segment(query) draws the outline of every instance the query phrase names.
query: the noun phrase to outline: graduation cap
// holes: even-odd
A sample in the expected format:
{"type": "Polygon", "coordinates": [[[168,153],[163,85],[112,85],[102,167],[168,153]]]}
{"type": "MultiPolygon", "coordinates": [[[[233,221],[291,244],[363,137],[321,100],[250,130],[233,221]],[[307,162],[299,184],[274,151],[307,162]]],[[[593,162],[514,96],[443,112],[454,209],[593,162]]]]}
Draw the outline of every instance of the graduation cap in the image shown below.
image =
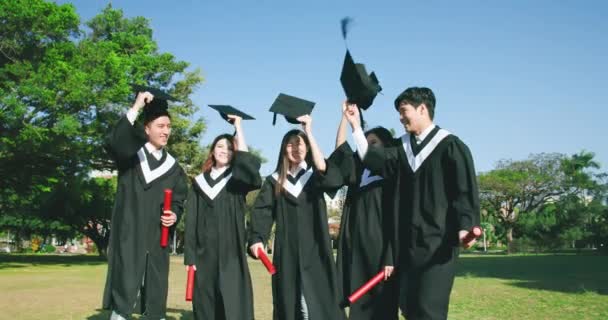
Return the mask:
{"type": "Polygon", "coordinates": [[[244,120],[254,120],[255,118],[247,114],[232,106],[228,105],[209,105],[209,107],[217,111],[218,111],[222,118],[230,123],[232,123],[230,118],[229,120],[228,115],[233,115],[241,117],[244,120]]]}
{"type": "Polygon", "coordinates": [[[377,95],[382,89],[374,72],[368,74],[364,64],[359,63],[355,63],[349,51],[347,50],[344,61],[340,79],[343,88],[347,97],[348,102],[356,104],[360,109],[367,110],[372,105],[373,101],[377,95]]]}
{"type": "Polygon", "coordinates": [[[153,99],[153,101],[145,105],[142,112],[144,120],[144,124],[148,124],[149,122],[153,121],[158,118],[164,116],[170,117],[168,110],[168,104],[166,100],[157,99],[153,99]]]}
{"type": "Polygon", "coordinates": [[[154,97],[154,99],[158,99],[172,101],[177,101],[177,99],[169,94],[162,90],[157,88],[140,85],[135,84],[131,84],[132,88],[137,92],[135,93],[142,92],[150,92],[154,97]]]}
{"type": "Polygon", "coordinates": [[[131,84],[133,90],[138,93],[141,92],[150,92],[154,96],[153,100],[145,105],[142,112],[144,120],[144,125],[162,116],[170,117],[168,110],[168,100],[173,101],[177,101],[177,99],[160,89],[136,84],[131,84]]]}
{"type": "MultiPolygon", "coordinates": [[[[347,47],[347,49],[340,78],[341,83],[347,97],[348,102],[356,104],[360,108],[366,110],[371,106],[376,96],[382,89],[374,72],[368,74],[364,64],[359,63],[355,63],[347,47]]],[[[343,38],[346,45],[346,40],[349,29],[352,24],[353,19],[349,17],[346,17],[341,20],[341,29],[343,38]]]]}
{"type": "Polygon", "coordinates": [[[274,102],[269,110],[270,112],[274,112],[273,125],[275,125],[276,121],[277,114],[284,115],[286,120],[290,123],[295,124],[300,123],[295,119],[303,115],[310,114],[314,108],[315,102],[308,101],[303,99],[292,96],[286,94],[280,93],[274,102]]]}

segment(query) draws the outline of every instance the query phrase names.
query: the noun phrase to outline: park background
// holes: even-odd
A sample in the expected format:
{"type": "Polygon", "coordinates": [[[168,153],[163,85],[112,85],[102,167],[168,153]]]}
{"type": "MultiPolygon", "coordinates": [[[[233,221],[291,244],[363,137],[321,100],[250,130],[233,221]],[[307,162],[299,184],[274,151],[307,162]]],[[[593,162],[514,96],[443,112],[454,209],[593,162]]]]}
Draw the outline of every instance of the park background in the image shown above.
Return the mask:
{"type": "MultiPolygon", "coordinates": [[[[451,319],[552,319],[556,318],[601,319],[608,317],[608,278],[606,252],[608,242],[606,165],[608,158],[604,132],[608,46],[603,38],[608,28],[608,4],[601,1],[555,3],[550,1],[481,2],[477,1],[417,3],[412,1],[313,1],[294,3],[275,1],[183,1],[73,1],[7,0],[0,2],[0,250],[0,294],[7,319],[75,319],[105,317],[100,305],[111,212],[116,184],[112,163],[102,148],[103,136],[134,100],[129,83],[145,83],[168,90],[181,101],[172,105],[174,128],[169,148],[192,177],[198,173],[213,137],[233,130],[207,104],[232,104],[258,118],[243,124],[249,145],[264,161],[260,175],[273,173],[281,135],[293,126],[279,118],[275,127],[268,109],[280,91],[314,101],[313,130],[326,156],[332,152],[344,93],[338,81],[347,44],[355,60],[377,74],[383,90],[365,116],[369,126],[383,125],[399,136],[403,133],[392,100],[408,86],[429,86],[437,96],[436,123],[459,136],[471,148],[478,173],[482,211],[483,241],[463,254],[451,305],[451,319]],[[342,39],[339,21],[347,15],[353,19],[347,43],[342,39]]],[[[183,274],[179,255],[183,246],[183,221],[176,232],[171,278],[170,316],[181,320],[190,317],[190,306],[183,302],[183,274]]],[[[271,307],[269,277],[253,262],[257,318],[269,319],[271,307]]],[[[337,238],[344,189],[328,201],[331,236],[337,238]]],[[[255,192],[247,196],[249,208],[255,198],[255,192]]]]}

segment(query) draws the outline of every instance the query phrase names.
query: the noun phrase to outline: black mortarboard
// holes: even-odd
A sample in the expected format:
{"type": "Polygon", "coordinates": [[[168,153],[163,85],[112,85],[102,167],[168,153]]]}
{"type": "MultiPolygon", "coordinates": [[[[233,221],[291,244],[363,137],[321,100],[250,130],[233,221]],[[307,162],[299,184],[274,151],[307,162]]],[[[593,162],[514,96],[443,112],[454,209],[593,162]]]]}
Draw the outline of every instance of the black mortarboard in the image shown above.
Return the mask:
{"type": "Polygon", "coordinates": [[[269,111],[274,113],[273,122],[273,126],[276,122],[276,115],[280,114],[284,115],[286,120],[290,123],[295,124],[300,123],[295,119],[303,115],[310,114],[314,107],[315,103],[310,101],[299,98],[281,93],[280,93],[273,103],[269,111]]]}
{"type": "Polygon", "coordinates": [[[136,93],[143,92],[150,92],[154,96],[153,100],[145,105],[142,112],[144,120],[144,125],[162,116],[166,116],[170,117],[168,110],[168,100],[173,101],[178,100],[161,89],[135,84],[130,85],[136,93]]]}
{"type": "Polygon", "coordinates": [[[228,115],[233,115],[241,117],[244,120],[254,120],[255,118],[243,112],[232,106],[228,105],[209,105],[209,107],[219,112],[219,113],[223,119],[229,122],[231,122],[229,118],[228,119],[228,115]]]}
{"type": "Polygon", "coordinates": [[[360,108],[366,110],[371,106],[376,96],[382,89],[374,72],[368,74],[365,68],[365,65],[360,63],[355,63],[349,51],[347,49],[340,78],[343,87],[348,100],[348,102],[356,104],[360,108]]]}
{"type": "Polygon", "coordinates": [[[142,114],[144,119],[144,124],[147,124],[152,121],[162,116],[166,116],[170,118],[168,110],[168,104],[166,100],[160,99],[154,99],[149,103],[144,106],[142,114]]]}
{"type": "Polygon", "coordinates": [[[177,99],[164,91],[160,89],[141,85],[133,84],[132,83],[132,88],[137,92],[135,93],[142,92],[149,92],[153,95],[155,99],[159,99],[171,101],[177,101],[177,99]]]}

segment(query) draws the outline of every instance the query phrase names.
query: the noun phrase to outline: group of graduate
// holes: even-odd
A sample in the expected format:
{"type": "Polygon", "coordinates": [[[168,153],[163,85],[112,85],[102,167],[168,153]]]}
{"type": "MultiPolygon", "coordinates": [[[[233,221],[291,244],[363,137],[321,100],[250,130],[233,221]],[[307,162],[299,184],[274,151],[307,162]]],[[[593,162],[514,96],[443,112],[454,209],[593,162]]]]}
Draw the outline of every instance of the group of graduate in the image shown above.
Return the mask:
{"type": "MultiPolygon", "coordinates": [[[[343,105],[333,152],[326,159],[313,134],[313,102],[281,93],[268,111],[283,115],[288,122],[302,127],[286,132],[282,139],[275,171],[263,179],[260,175],[260,160],[249,152],[242,122],[254,118],[229,105],[209,105],[236,129],[234,134],[221,134],[212,141],[208,156],[198,175],[189,181],[180,164],[165,150],[172,130],[167,101],[176,99],[156,88],[133,86],[137,94],[133,105],[111,130],[105,146],[118,171],[118,185],[112,219],[103,307],[111,311],[110,320],[128,319],[133,313],[145,314],[145,319],[165,319],[168,290],[169,247],[160,246],[161,226],[173,230],[185,213],[184,265],[195,272],[192,302],[194,318],[198,320],[254,320],[254,298],[247,256],[258,259],[259,252],[267,252],[273,228],[272,253],[276,273],[272,276],[273,320],[338,320],[347,318],[344,310],[350,294],[375,276],[382,275],[383,281],[349,306],[348,318],[360,320],[397,320],[400,311],[409,319],[446,319],[460,246],[468,249],[475,241],[468,231],[479,224],[480,214],[475,171],[470,150],[458,137],[433,123],[436,101],[433,90],[422,87],[409,87],[395,98],[394,108],[405,130],[401,137],[395,139],[387,128],[377,127],[364,131],[362,112],[370,107],[381,88],[375,73],[367,74],[364,64],[356,63],[347,49],[340,79],[347,98],[343,105]],[[333,196],[345,185],[348,190],[342,213],[337,256],[335,260],[330,239],[324,193],[333,196]],[[259,189],[249,221],[245,218],[247,193],[259,189]],[[166,188],[172,191],[170,209],[164,206],[163,195],[166,188]],[[346,141],[349,126],[356,146],[354,151],[346,141]]],[[[347,20],[342,20],[342,32],[346,39],[347,20]]]]}
{"type": "Polygon", "coordinates": [[[343,105],[334,150],[326,159],[313,136],[311,109],[308,101],[281,94],[270,110],[284,115],[288,121],[301,124],[301,128],[288,131],[283,137],[275,172],[261,181],[259,159],[248,151],[242,121],[247,115],[229,106],[214,106],[234,127],[236,133],[219,135],[213,140],[207,160],[190,184],[182,168],[165,148],[172,130],[165,93],[151,89],[139,92],[133,105],[110,132],[106,146],[118,169],[118,188],[112,217],[108,269],[103,306],[112,311],[111,319],[127,319],[134,313],[144,314],[147,319],[165,319],[168,292],[169,248],[160,246],[161,226],[174,228],[185,213],[184,264],[196,270],[192,304],[195,319],[254,320],[253,293],[247,255],[258,259],[258,249],[265,251],[274,225],[273,260],[277,273],[272,276],[273,316],[275,320],[313,320],[346,319],[344,304],[348,295],[382,270],[385,280],[349,307],[349,319],[398,319],[399,308],[408,319],[446,319],[459,247],[470,247],[476,240],[466,240],[467,231],[479,223],[479,204],[474,165],[469,149],[459,138],[433,123],[436,99],[429,88],[411,87],[396,97],[394,107],[406,131],[400,138],[394,138],[387,129],[379,127],[363,132],[360,106],[349,99],[343,105]],[[332,254],[324,193],[332,195],[345,185],[348,189],[341,220],[337,259],[332,254]],[[245,200],[248,193],[260,188],[249,222],[245,221],[245,200]],[[171,210],[163,210],[163,192],[172,189],[171,210]],[[356,146],[354,151],[346,141],[349,126],[356,146]]]}

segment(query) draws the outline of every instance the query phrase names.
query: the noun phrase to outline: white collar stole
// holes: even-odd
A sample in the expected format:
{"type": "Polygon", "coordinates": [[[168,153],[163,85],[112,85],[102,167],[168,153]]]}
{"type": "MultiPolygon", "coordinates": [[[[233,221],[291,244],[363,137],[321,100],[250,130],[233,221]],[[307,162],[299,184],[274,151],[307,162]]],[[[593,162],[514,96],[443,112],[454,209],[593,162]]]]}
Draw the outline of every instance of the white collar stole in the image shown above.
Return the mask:
{"type": "Polygon", "coordinates": [[[209,185],[209,184],[205,178],[204,173],[202,173],[195,177],[195,180],[203,192],[212,200],[220,193],[232,176],[232,172],[231,172],[225,176],[218,182],[213,185],[213,187],[209,185]]]}
{"type": "Polygon", "coordinates": [[[144,150],[145,146],[140,149],[137,153],[142,171],[142,172],[147,185],[164,174],[170,170],[176,162],[174,158],[168,153],[164,162],[158,167],[153,170],[151,170],[146,157],[144,150]]]}
{"type": "Polygon", "coordinates": [[[415,172],[418,170],[425,160],[433,151],[438,145],[441,141],[451,134],[450,132],[444,129],[439,129],[435,135],[431,139],[417,155],[414,155],[410,142],[409,133],[402,136],[402,144],[406,154],[408,163],[413,172],[415,172]]]}
{"type": "Polygon", "coordinates": [[[363,172],[361,177],[361,181],[359,187],[362,188],[376,181],[383,180],[383,177],[375,175],[372,175],[369,169],[365,168],[363,172]]]}
{"type": "MultiPolygon", "coordinates": [[[[297,199],[303,190],[304,187],[312,176],[313,172],[312,165],[305,173],[301,175],[299,179],[295,183],[295,184],[290,181],[286,178],[282,186],[284,189],[297,199]]],[[[278,183],[279,180],[278,173],[276,172],[271,175],[278,183]]]]}

